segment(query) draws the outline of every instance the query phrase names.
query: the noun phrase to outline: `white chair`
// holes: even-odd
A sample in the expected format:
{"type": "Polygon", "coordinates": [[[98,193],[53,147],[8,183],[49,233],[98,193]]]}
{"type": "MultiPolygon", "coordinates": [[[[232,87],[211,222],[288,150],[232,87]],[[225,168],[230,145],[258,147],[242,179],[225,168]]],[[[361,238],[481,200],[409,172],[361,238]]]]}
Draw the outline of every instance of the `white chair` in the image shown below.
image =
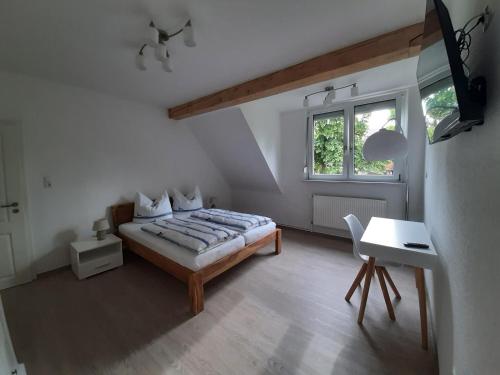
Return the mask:
{"type": "MultiPolygon", "coordinates": [[[[364,255],[360,254],[359,250],[360,246],[360,241],[365,230],[363,226],[355,215],[350,214],[343,218],[346,222],[350,230],[353,242],[353,253],[355,257],[360,259],[363,263],[351,287],[345,296],[345,300],[349,302],[352,295],[358,286],[360,286],[361,282],[367,271],[369,257],[364,255]]],[[[387,280],[393,291],[397,299],[401,299],[401,297],[383,262],[377,260],[375,264],[375,270],[378,276],[380,284],[390,319],[395,320],[394,310],[389,296],[385,281],[387,280]]]]}

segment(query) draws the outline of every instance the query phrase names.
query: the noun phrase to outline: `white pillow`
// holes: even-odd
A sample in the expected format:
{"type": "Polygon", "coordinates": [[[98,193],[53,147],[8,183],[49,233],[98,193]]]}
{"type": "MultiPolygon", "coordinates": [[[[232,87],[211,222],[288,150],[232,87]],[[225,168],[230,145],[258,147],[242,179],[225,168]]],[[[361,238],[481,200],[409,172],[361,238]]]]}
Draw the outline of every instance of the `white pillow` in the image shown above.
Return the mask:
{"type": "Polygon", "coordinates": [[[203,203],[201,194],[200,190],[197,185],[192,193],[185,196],[176,189],[173,190],[173,206],[174,212],[178,212],[195,211],[203,208],[203,203]]]}
{"type": "Polygon", "coordinates": [[[172,217],[172,210],[169,198],[167,191],[166,190],[158,200],[151,200],[150,198],[139,192],[136,195],[134,207],[134,212],[133,223],[147,223],[166,218],[172,217]]]}

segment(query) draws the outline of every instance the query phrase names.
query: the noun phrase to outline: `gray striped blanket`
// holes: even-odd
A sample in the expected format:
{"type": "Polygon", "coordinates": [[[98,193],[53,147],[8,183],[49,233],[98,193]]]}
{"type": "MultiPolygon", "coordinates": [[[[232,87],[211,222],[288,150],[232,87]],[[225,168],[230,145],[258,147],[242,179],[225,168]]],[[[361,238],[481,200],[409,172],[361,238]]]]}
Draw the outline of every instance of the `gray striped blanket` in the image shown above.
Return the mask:
{"type": "Polygon", "coordinates": [[[220,209],[201,209],[191,214],[191,217],[223,225],[228,228],[241,232],[245,232],[254,228],[265,225],[273,221],[270,218],[262,216],[242,213],[220,209]]]}
{"type": "Polygon", "coordinates": [[[180,246],[187,248],[201,254],[214,248],[226,241],[237,237],[239,233],[226,227],[213,223],[193,218],[168,218],[170,219],[160,220],[140,227],[144,231],[169,241],[180,246]]]}

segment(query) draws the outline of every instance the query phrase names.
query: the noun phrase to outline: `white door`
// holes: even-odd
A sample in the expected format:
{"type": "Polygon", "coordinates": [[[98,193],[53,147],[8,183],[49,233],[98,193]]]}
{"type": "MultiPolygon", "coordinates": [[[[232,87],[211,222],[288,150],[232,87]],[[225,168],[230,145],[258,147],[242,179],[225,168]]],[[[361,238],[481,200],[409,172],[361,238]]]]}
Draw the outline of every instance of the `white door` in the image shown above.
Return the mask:
{"type": "Polygon", "coordinates": [[[26,204],[22,163],[22,138],[20,126],[10,123],[0,121],[0,289],[6,288],[32,280],[30,251],[28,245],[27,235],[26,204]]]}

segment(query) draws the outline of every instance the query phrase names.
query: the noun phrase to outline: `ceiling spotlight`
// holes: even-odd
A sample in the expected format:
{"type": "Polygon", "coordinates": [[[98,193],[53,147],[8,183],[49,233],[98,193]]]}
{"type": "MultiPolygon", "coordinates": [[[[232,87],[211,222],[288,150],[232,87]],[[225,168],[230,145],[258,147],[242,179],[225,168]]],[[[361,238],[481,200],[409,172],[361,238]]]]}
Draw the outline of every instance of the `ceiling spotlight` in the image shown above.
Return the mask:
{"type": "Polygon", "coordinates": [[[194,38],[194,34],[192,26],[191,20],[188,20],[183,29],[184,44],[189,47],[193,47],[197,45],[196,44],[194,38]]]}
{"type": "Polygon", "coordinates": [[[359,95],[359,91],[358,87],[356,83],[354,83],[351,88],[351,97],[354,97],[359,95]]]}
{"type": "Polygon", "coordinates": [[[303,107],[307,108],[309,105],[309,100],[307,96],[305,96],[303,102],[303,107]]]}
{"type": "Polygon", "coordinates": [[[332,104],[334,99],[335,99],[335,89],[332,87],[329,91],[325,98],[324,99],[324,105],[328,105],[332,104]]]}
{"type": "Polygon", "coordinates": [[[155,48],[158,44],[160,42],[160,38],[159,31],[155,26],[153,22],[151,21],[148,29],[149,35],[147,40],[147,44],[151,47],[155,48]]]}
{"type": "Polygon", "coordinates": [[[139,70],[144,71],[146,70],[145,57],[141,48],[141,51],[136,56],[136,65],[139,70]]]}

